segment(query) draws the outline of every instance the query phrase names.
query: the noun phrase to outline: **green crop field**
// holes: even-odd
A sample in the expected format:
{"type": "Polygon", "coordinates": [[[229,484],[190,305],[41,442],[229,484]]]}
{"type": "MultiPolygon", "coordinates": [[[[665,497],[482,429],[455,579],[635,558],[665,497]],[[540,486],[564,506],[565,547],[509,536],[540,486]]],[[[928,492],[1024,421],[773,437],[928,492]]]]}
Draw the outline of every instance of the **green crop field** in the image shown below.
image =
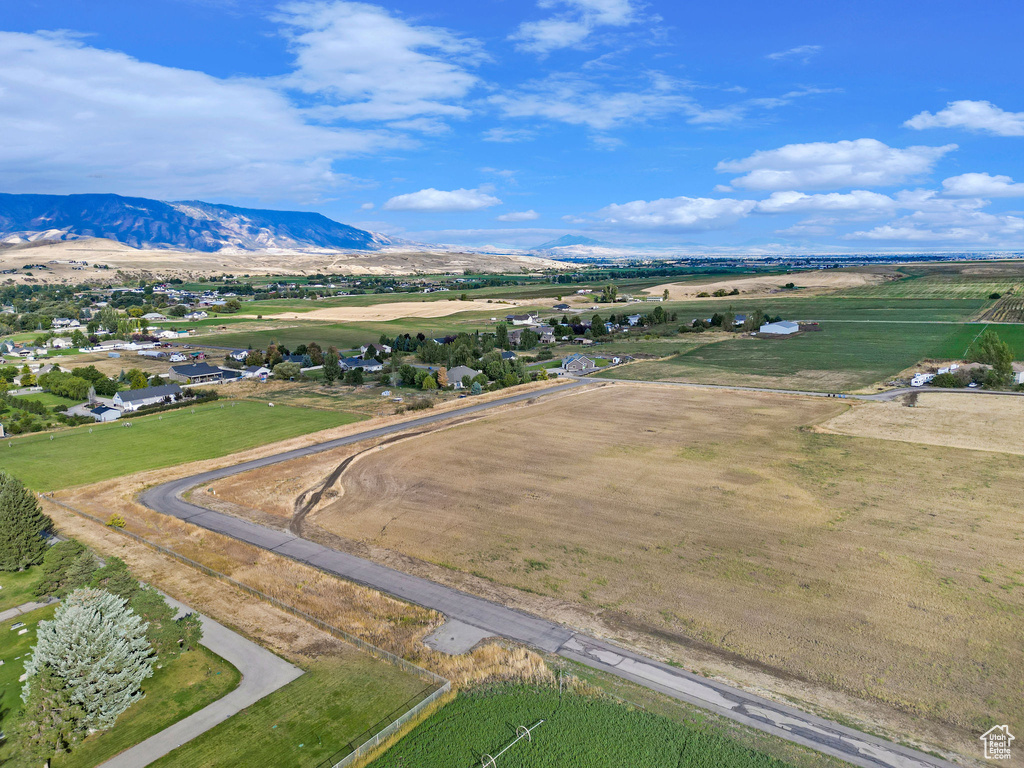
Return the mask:
{"type": "Polygon", "coordinates": [[[210,404],[131,419],[132,428],[125,428],[126,420],[10,439],[0,442],[0,466],[36,491],[50,491],[156,468],[222,456],[261,445],[365,419],[361,414],[286,406],[268,408],[265,404],[245,401],[220,401],[210,404]]]}
{"type": "Polygon", "coordinates": [[[331,758],[325,765],[332,765],[346,754],[349,742],[380,723],[385,716],[395,718],[407,710],[406,704],[424,691],[424,681],[352,648],[343,657],[315,661],[301,677],[154,763],[153,768],[233,768],[237,766],[294,766],[298,768],[312,768],[331,758]]]}
{"type": "MultiPolygon", "coordinates": [[[[780,315],[785,319],[802,321],[845,320],[872,320],[886,322],[942,321],[955,322],[970,320],[994,302],[984,299],[908,298],[904,299],[862,298],[836,296],[780,297],[738,297],[700,302],[669,302],[662,305],[666,311],[678,313],[680,323],[687,323],[696,318],[708,318],[715,312],[732,311],[743,315],[760,308],[771,316],[780,315]]],[[[599,313],[603,316],[609,311],[603,307],[599,313]]],[[[624,311],[616,308],[617,313],[624,311]]]]}
{"type": "Polygon", "coordinates": [[[451,703],[439,710],[372,764],[372,768],[473,768],[480,765],[483,754],[495,755],[515,738],[518,725],[529,727],[543,720],[531,733],[531,740],[523,739],[510,748],[497,763],[520,768],[773,768],[782,768],[790,764],[749,748],[723,736],[612,700],[567,693],[560,695],[557,689],[514,686],[500,686],[461,694],[451,703]]]}
{"type": "MultiPolygon", "coordinates": [[[[823,322],[820,331],[807,332],[789,338],[763,339],[742,336],[704,345],[661,361],[641,361],[596,374],[604,378],[640,380],[670,380],[830,391],[845,391],[863,387],[893,375],[925,358],[960,358],[985,326],[980,324],[823,322]]],[[[998,332],[1019,354],[1024,353],[1024,327],[996,326],[998,332]]]]}

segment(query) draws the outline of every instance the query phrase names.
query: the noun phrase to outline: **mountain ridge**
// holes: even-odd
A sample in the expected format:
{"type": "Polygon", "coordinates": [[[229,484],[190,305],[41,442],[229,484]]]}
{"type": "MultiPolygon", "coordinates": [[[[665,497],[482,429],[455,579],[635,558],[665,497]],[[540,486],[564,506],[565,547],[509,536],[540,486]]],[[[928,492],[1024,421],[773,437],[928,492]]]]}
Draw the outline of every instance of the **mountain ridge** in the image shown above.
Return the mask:
{"type": "Polygon", "coordinates": [[[0,193],[0,242],[16,243],[42,239],[106,238],[135,248],[160,249],[183,249],[207,252],[234,249],[246,251],[281,250],[348,250],[371,251],[396,243],[387,236],[342,224],[318,213],[247,208],[196,201],[167,201],[102,193],[69,195],[18,194],[0,193]]]}

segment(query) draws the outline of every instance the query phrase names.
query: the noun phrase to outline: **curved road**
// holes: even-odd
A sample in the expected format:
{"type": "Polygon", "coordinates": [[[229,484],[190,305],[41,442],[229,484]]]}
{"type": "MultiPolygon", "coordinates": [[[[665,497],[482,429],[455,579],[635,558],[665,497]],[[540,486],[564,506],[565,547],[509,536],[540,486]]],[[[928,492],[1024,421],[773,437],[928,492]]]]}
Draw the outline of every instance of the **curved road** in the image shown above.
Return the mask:
{"type": "Polygon", "coordinates": [[[621,677],[775,735],[837,757],[864,768],[954,768],[951,763],[645,657],[631,651],[579,633],[567,627],[443,585],[279,531],[207,509],[184,500],[181,496],[193,487],[236,474],[347,445],[483,411],[503,405],[530,400],[580,387],[587,381],[575,380],[547,390],[516,395],[383,427],[172,481],[145,491],[140,497],[142,503],[154,510],[274,552],[419,605],[439,611],[452,620],[562,656],[621,677]]]}

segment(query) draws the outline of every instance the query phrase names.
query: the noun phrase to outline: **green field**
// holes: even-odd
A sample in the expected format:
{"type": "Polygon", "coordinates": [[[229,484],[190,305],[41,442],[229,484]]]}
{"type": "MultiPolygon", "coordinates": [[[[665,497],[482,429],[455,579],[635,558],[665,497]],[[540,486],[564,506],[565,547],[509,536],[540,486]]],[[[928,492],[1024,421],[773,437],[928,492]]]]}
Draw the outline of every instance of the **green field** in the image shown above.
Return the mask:
{"type": "MultiPolygon", "coordinates": [[[[841,296],[775,297],[761,297],[747,298],[739,296],[719,300],[699,302],[669,302],[662,305],[666,311],[678,312],[680,323],[687,323],[696,318],[709,318],[715,312],[732,311],[743,315],[759,308],[771,315],[780,315],[784,318],[804,322],[831,320],[848,320],[893,322],[898,321],[939,321],[956,322],[970,320],[995,302],[986,299],[974,298],[919,298],[897,299],[845,297],[841,296]]],[[[631,305],[628,311],[633,312],[636,305],[631,305]]],[[[606,314],[603,306],[600,314],[606,314]]]]}
{"type": "Polygon", "coordinates": [[[372,764],[373,768],[476,768],[485,754],[495,755],[515,738],[517,725],[530,727],[542,719],[544,723],[532,731],[532,741],[522,740],[504,754],[502,764],[519,768],[762,768],[782,768],[790,764],[693,725],[686,724],[605,698],[559,693],[557,689],[514,686],[499,686],[460,694],[453,702],[439,710],[372,764]]]}
{"type": "Polygon", "coordinates": [[[78,401],[52,394],[48,392],[38,392],[20,395],[16,395],[14,399],[23,400],[35,400],[50,408],[62,405],[69,407],[84,401],[78,401]]]}
{"type": "MultiPolygon", "coordinates": [[[[234,667],[208,649],[202,647],[184,654],[154,673],[143,685],[145,697],[123,713],[112,730],[87,737],[71,754],[57,757],[52,761],[53,768],[88,768],[97,765],[227,694],[238,685],[241,677],[234,667]]],[[[57,605],[51,605],[3,623],[0,627],[0,656],[5,662],[0,668],[0,728],[8,729],[11,716],[21,710],[21,686],[18,681],[35,638],[35,631],[38,621],[52,619],[57,605]],[[9,628],[17,622],[25,622],[29,632],[19,636],[9,628]]],[[[0,763],[6,764],[17,745],[4,743],[0,748],[0,763]]]]}
{"type": "Polygon", "coordinates": [[[854,297],[913,298],[987,299],[990,294],[997,293],[1004,294],[1016,288],[1018,293],[1024,274],[1023,270],[1019,275],[993,276],[981,276],[935,273],[911,274],[899,280],[844,290],[844,295],[854,297]]]}
{"type": "Polygon", "coordinates": [[[125,428],[126,420],[0,441],[0,465],[34,490],[47,491],[83,484],[151,469],[222,456],[261,445],[361,420],[366,416],[346,412],[284,406],[269,408],[263,403],[243,401],[221,401],[205,405],[131,419],[132,428],[125,428]]]}
{"type": "Polygon", "coordinates": [[[41,566],[33,566],[21,572],[0,572],[0,584],[3,588],[0,592],[0,612],[26,603],[39,600],[35,593],[35,588],[42,580],[43,575],[41,566]]]}
{"type": "Polygon", "coordinates": [[[424,692],[424,681],[352,648],[344,657],[320,660],[310,665],[303,676],[154,763],[154,768],[233,768],[237,766],[293,766],[300,768],[316,766],[331,757],[330,766],[346,754],[348,743],[387,716],[396,717],[408,708],[405,704],[424,692]]]}
{"type": "MultiPolygon", "coordinates": [[[[635,380],[673,380],[746,386],[757,386],[828,391],[846,391],[864,387],[893,375],[926,358],[957,359],[963,356],[973,340],[985,326],[981,324],[897,323],[822,322],[818,332],[806,332],[790,338],[764,339],[740,336],[704,345],[660,361],[640,361],[595,375],[604,378],[635,380]]],[[[996,326],[997,331],[1014,349],[1017,355],[1024,354],[1024,326],[996,326]]]]}

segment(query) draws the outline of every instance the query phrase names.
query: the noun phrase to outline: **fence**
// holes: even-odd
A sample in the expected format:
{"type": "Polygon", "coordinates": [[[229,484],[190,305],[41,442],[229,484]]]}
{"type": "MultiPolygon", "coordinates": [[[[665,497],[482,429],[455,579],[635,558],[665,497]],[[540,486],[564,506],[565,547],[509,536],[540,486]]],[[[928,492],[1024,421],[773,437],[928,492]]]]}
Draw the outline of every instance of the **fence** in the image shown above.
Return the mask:
{"type": "MultiPolygon", "coordinates": [[[[424,698],[422,692],[359,735],[343,748],[326,760],[318,764],[314,768],[343,768],[364,754],[375,748],[432,703],[452,689],[450,681],[434,673],[323,621],[301,610],[170,549],[122,528],[110,528],[156,551],[202,572],[248,594],[266,602],[283,611],[310,623],[322,630],[354,646],[411,674],[416,675],[437,687],[424,698]],[[421,699],[408,709],[403,709],[416,699],[421,699]]],[[[45,494],[41,494],[49,501],[79,516],[105,526],[105,521],[45,494]]]]}

